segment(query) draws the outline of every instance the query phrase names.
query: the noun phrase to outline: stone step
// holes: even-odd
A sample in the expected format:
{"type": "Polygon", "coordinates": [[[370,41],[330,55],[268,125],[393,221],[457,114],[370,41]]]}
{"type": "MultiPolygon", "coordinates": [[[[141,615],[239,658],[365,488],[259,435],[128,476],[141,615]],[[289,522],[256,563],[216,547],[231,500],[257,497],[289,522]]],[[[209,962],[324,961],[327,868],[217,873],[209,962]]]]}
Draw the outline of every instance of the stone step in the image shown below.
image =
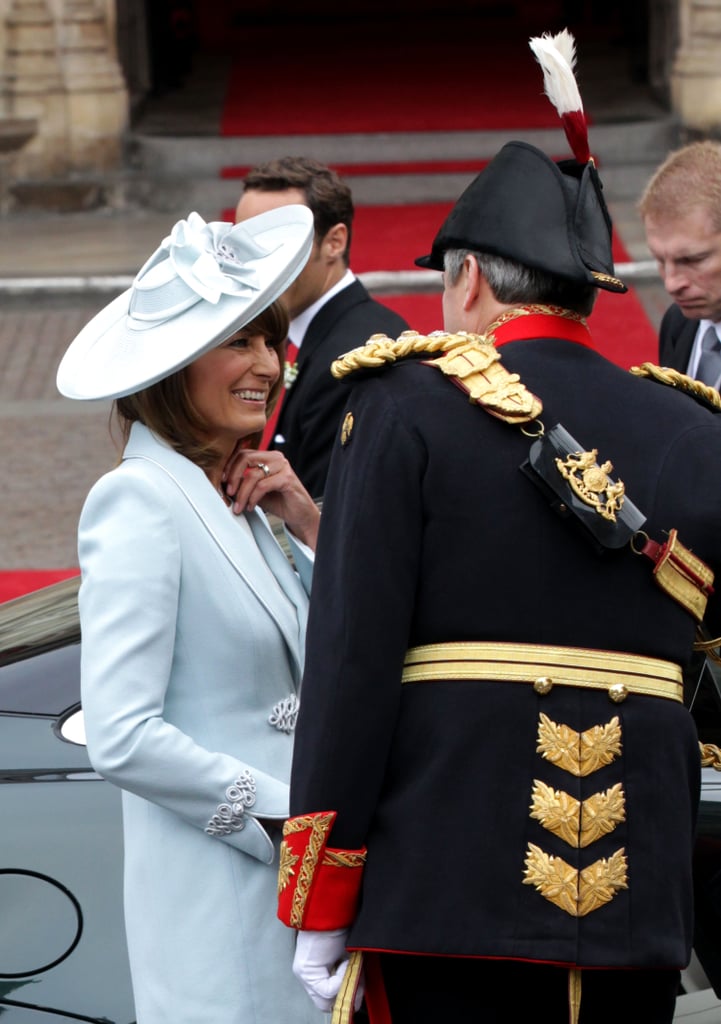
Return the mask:
{"type": "MultiPolygon", "coordinates": [[[[504,143],[513,139],[521,139],[552,155],[564,156],[569,152],[564,133],[559,129],[531,129],[521,132],[507,130],[497,131],[427,133],[404,133],[239,137],[146,134],[134,132],[128,138],[128,161],[130,167],[181,176],[194,174],[205,176],[219,173],[221,168],[240,165],[251,166],[279,155],[303,153],[328,164],[423,162],[490,159],[504,143]]],[[[653,160],[654,154],[661,156],[675,140],[678,130],[674,117],[669,116],[594,125],[589,132],[592,150],[604,164],[653,160]]]]}
{"type": "MultiPolygon", "coordinates": [[[[472,132],[234,138],[199,136],[164,136],[135,133],[129,141],[128,197],[132,202],[158,210],[196,209],[205,216],[216,217],[222,210],[235,206],[240,189],[240,173],[235,177],[221,177],[222,168],[245,168],[283,154],[305,154],[330,165],[341,165],[357,204],[433,202],[455,199],[475,175],[476,169],[434,172],[433,167],[455,162],[480,163],[491,158],[505,142],[519,137],[554,157],[568,156],[568,145],[561,128],[548,130],[472,132]],[[383,165],[401,165],[401,173],[380,174],[383,165]],[[423,173],[410,173],[408,166],[417,163],[423,173]],[[352,169],[355,163],[363,173],[355,174],[352,169]],[[371,164],[373,173],[364,173],[371,164]]],[[[677,142],[678,128],[672,116],[619,123],[602,123],[592,127],[591,140],[608,200],[636,198],[657,164],[677,142]]]]}
{"type": "MultiPolygon", "coordinates": [[[[158,212],[178,213],[195,210],[208,220],[217,219],[226,211],[235,208],[242,186],[239,180],[215,178],[184,178],[179,176],[141,175],[127,179],[125,185],[126,203],[158,212]]],[[[450,202],[457,199],[474,177],[473,173],[415,176],[414,175],[345,177],[351,188],[356,206],[382,204],[396,205],[418,203],[450,202]]],[[[658,161],[624,166],[604,166],[601,170],[605,196],[609,205],[622,200],[629,202],[638,199],[658,161]]]]}

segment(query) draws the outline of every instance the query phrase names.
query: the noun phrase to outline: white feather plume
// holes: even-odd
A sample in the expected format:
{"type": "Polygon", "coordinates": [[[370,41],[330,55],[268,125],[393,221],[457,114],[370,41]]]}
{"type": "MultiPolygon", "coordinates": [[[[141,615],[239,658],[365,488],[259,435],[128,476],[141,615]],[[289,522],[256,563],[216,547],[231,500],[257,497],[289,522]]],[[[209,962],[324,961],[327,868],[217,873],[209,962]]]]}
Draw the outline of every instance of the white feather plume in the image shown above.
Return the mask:
{"type": "Polygon", "coordinates": [[[529,40],[529,45],[533,52],[543,71],[545,93],[560,115],[584,109],[574,73],[576,58],[574,36],[565,28],[555,36],[545,32],[541,37],[534,37],[529,40]]]}

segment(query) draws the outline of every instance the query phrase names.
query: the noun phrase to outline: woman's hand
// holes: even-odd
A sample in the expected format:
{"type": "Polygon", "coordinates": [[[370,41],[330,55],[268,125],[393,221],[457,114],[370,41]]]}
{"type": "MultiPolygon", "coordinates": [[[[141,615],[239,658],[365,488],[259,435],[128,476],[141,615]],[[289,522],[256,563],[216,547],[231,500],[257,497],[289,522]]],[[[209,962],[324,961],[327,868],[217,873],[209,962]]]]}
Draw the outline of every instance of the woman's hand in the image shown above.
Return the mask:
{"type": "Polygon", "coordinates": [[[232,509],[235,514],[253,510],[258,504],[263,510],[281,518],[294,535],[311,549],[315,551],[320,517],[319,509],[292,469],[287,459],[279,452],[237,448],[228,461],[223,472],[223,485],[226,495],[232,499],[232,509]]]}

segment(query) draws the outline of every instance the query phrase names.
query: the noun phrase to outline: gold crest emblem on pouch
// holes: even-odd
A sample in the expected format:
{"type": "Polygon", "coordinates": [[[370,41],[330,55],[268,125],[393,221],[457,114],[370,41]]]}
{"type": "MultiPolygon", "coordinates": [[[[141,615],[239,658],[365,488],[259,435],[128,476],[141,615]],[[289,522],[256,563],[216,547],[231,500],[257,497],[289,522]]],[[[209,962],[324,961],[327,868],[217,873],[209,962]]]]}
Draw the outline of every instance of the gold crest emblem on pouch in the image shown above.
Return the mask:
{"type": "Polygon", "coordinates": [[[623,508],[625,486],[622,481],[613,482],[608,474],[612,471],[613,465],[609,460],[599,466],[596,461],[598,453],[597,448],[590,451],[573,452],[565,459],[556,458],[555,463],[562,476],[567,480],[575,494],[583,503],[592,507],[605,519],[615,522],[617,513],[623,508]]]}

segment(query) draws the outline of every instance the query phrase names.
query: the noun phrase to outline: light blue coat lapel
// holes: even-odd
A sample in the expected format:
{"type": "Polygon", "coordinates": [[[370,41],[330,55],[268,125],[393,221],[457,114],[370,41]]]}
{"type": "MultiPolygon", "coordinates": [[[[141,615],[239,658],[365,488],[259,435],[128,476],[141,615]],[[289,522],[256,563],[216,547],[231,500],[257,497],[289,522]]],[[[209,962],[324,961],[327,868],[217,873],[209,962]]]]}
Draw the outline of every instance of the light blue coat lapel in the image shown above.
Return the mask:
{"type": "Polygon", "coordinates": [[[263,513],[259,510],[246,514],[257,548],[253,545],[213,487],[202,469],[161,441],[143,425],[137,422],[132,425],[130,437],[122,459],[141,459],[158,467],[174,482],[226,558],[276,623],[284,637],[294,663],[294,674],[298,686],[302,670],[307,609],[307,595],[299,578],[275,539],[263,513]],[[296,617],[285,613],[263,572],[252,571],[259,559],[259,551],[296,611],[296,617]]]}

